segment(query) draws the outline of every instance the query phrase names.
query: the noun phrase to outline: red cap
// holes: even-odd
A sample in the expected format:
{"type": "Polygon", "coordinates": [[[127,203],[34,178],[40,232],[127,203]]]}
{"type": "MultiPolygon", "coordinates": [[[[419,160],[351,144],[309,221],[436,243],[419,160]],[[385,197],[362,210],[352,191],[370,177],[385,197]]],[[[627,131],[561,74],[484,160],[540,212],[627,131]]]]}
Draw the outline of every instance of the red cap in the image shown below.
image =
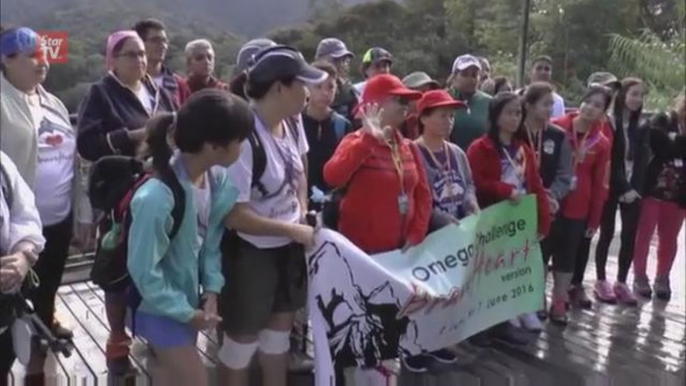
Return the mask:
{"type": "Polygon", "coordinates": [[[366,84],[361,99],[361,105],[369,103],[383,103],[390,97],[394,97],[394,96],[406,98],[410,100],[415,100],[420,99],[422,95],[420,92],[412,90],[406,87],[398,77],[390,74],[379,74],[369,79],[366,84]]]}
{"type": "Polygon", "coordinates": [[[427,109],[431,108],[446,107],[461,108],[466,107],[464,102],[456,100],[445,90],[431,90],[423,94],[421,98],[417,103],[417,114],[420,115],[427,109]]]}

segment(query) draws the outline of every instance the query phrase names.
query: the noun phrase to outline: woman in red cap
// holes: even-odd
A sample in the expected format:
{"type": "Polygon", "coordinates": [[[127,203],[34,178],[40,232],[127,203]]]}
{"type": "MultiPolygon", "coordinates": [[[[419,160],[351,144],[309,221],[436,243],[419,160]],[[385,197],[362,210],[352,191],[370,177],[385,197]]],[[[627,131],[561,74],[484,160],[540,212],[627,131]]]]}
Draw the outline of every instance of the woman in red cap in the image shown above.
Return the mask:
{"type": "Polygon", "coordinates": [[[419,153],[409,140],[402,138],[398,130],[405,118],[409,100],[421,98],[421,93],[407,89],[397,77],[389,74],[383,74],[370,79],[364,92],[358,113],[364,122],[362,129],[345,137],[332,157],[324,167],[324,178],[330,187],[347,190],[340,205],[339,231],[365,252],[374,254],[419,244],[426,235],[431,209],[431,199],[424,168],[419,153]]]}
{"type": "Polygon", "coordinates": [[[466,107],[463,102],[455,100],[445,90],[433,90],[425,93],[417,104],[418,122],[419,131],[421,135],[416,141],[424,162],[428,181],[432,192],[433,208],[433,214],[429,229],[434,230],[469,215],[479,211],[475,188],[470,167],[466,154],[457,146],[447,141],[453,128],[455,109],[466,107]]]}

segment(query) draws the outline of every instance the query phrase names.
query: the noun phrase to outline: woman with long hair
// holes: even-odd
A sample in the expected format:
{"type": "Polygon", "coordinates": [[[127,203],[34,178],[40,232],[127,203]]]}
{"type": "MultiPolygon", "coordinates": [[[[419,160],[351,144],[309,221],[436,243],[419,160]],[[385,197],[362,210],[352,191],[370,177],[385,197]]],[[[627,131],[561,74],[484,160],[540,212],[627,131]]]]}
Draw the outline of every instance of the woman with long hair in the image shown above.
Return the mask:
{"type": "Polygon", "coordinates": [[[677,251],[677,239],[686,215],[686,96],[683,92],[675,101],[674,109],[670,114],[662,113],[653,118],[650,131],[650,145],[653,155],[650,161],[646,175],[645,193],[637,232],[634,259],[634,291],[641,296],[651,298],[653,290],[658,299],[669,300],[671,296],[670,273],[677,251]],[[654,288],[651,288],[646,271],[647,259],[651,240],[656,227],[658,239],[657,256],[657,274],[654,281],[654,288]]]}
{"type": "Polygon", "coordinates": [[[159,371],[153,374],[153,381],[161,384],[208,385],[206,368],[197,351],[196,342],[198,331],[213,329],[220,320],[217,310],[217,297],[225,283],[221,270],[220,244],[224,230],[224,220],[239,194],[223,168],[211,169],[215,166],[227,167],[239,158],[242,143],[253,130],[254,119],[248,105],[242,99],[225,92],[209,89],[192,94],[178,113],[167,113],[159,115],[148,123],[146,143],[152,159],[153,177],[137,189],[131,202],[130,211],[132,220],[129,233],[127,262],[132,281],[142,299],[134,315],[136,334],[143,337],[153,348],[160,364],[159,371]],[[173,224],[171,213],[176,204],[171,189],[161,180],[170,178],[179,184],[185,194],[184,211],[181,224],[173,224]],[[168,228],[178,226],[179,232],[170,240],[168,228]],[[171,135],[176,151],[171,149],[168,142],[171,135]]]}
{"type": "Polygon", "coordinates": [[[229,171],[239,191],[236,205],[227,218],[226,225],[232,230],[226,234],[223,252],[223,270],[227,280],[220,297],[219,308],[223,321],[221,325],[224,340],[217,356],[222,363],[220,374],[221,382],[237,386],[248,385],[248,367],[257,352],[262,372],[263,385],[285,385],[290,344],[290,336],[295,312],[305,305],[307,286],[304,248],[314,243],[314,227],[306,225],[307,201],[307,172],[305,158],[308,148],[301,121],[295,118],[304,108],[307,94],[306,85],[322,83],[328,74],[307,64],[299,51],[287,46],[274,46],[258,52],[246,74],[246,93],[255,117],[255,132],[242,146],[240,159],[229,171]]]}
{"type": "MultiPolygon", "coordinates": [[[[538,208],[538,228],[539,240],[547,235],[550,227],[550,209],[547,195],[537,168],[537,160],[532,150],[527,143],[516,135],[521,129],[523,122],[523,109],[520,99],[515,93],[504,92],[495,96],[490,102],[488,112],[489,129],[487,134],[476,140],[469,148],[467,153],[473,173],[479,205],[483,208],[508,200],[517,205],[526,194],[535,194],[538,208]]],[[[524,314],[519,317],[511,319],[505,331],[507,337],[518,343],[526,343],[520,337],[517,331],[523,327],[529,330],[540,330],[540,322],[535,314],[524,314]]]]}
{"type": "MultiPolygon", "coordinates": [[[[113,155],[136,156],[147,132],[145,127],[148,121],[159,113],[173,112],[175,108],[171,96],[164,90],[160,89],[147,73],[147,60],[144,43],[136,32],[124,30],[113,33],[107,38],[106,55],[107,74],[98,82],[92,85],[80,107],[77,121],[78,129],[77,146],[79,154],[86,160],[94,162],[104,156],[113,155]]],[[[124,374],[133,369],[128,357],[131,340],[125,329],[126,303],[126,289],[128,284],[122,282],[118,285],[104,286],[105,305],[110,332],[106,348],[106,356],[109,370],[115,374],[124,374]]],[[[99,238],[95,242],[99,245],[106,231],[105,224],[111,223],[106,216],[100,226],[99,238]]],[[[96,248],[97,260],[99,248],[96,248]]]]}
{"type": "Polygon", "coordinates": [[[547,269],[550,258],[554,256],[553,263],[553,299],[550,315],[552,322],[566,324],[566,311],[565,307],[567,290],[571,281],[574,268],[574,255],[569,255],[569,251],[566,220],[559,212],[561,202],[570,190],[573,174],[571,145],[565,131],[549,122],[554,106],[554,89],[550,84],[543,82],[535,82],[526,87],[523,91],[523,103],[525,114],[524,123],[517,136],[528,144],[533,151],[536,161],[536,165],[549,198],[550,212],[553,221],[550,233],[541,243],[544,265],[547,269]]]}
{"type": "Polygon", "coordinates": [[[594,293],[599,300],[608,303],[619,303],[629,305],[636,305],[637,301],[632,292],[626,284],[626,281],[634,254],[634,245],[641,207],[641,199],[643,192],[650,150],[648,137],[649,127],[641,119],[646,88],[643,82],[636,78],[627,78],[621,81],[621,88],[615,100],[612,117],[614,124],[611,159],[610,186],[609,196],[604,208],[601,220],[600,235],[596,248],[595,258],[597,281],[594,288],[594,293]],[[616,212],[619,206],[621,217],[621,240],[618,258],[619,266],[616,283],[612,287],[606,279],[606,267],[609,248],[615,233],[616,212]]]}
{"type": "MultiPolygon", "coordinates": [[[[568,302],[585,308],[589,305],[582,285],[582,278],[576,274],[584,270],[588,259],[578,252],[585,238],[590,239],[599,227],[603,208],[608,195],[611,144],[602,132],[605,124],[606,112],[612,100],[612,89],[601,85],[591,85],[584,95],[578,112],[572,112],[554,120],[553,123],[563,128],[566,132],[572,146],[574,176],[572,178],[571,190],[561,203],[560,215],[564,220],[566,231],[562,232],[570,248],[560,252],[574,257],[575,269],[568,295],[568,302]]],[[[558,303],[554,312],[561,314],[562,303],[558,303]]]]}

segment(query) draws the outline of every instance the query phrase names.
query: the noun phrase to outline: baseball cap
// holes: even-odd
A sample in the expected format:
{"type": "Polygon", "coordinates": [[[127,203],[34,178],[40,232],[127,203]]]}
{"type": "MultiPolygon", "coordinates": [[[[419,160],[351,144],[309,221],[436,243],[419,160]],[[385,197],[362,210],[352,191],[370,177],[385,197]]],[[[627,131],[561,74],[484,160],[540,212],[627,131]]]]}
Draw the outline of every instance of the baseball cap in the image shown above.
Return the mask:
{"type": "Polygon", "coordinates": [[[233,70],[233,76],[235,76],[249,68],[252,59],[254,55],[265,48],[272,47],[278,45],[273,41],[266,38],[257,38],[259,39],[254,39],[244,44],[239,51],[236,59],[236,63],[233,70]]]}
{"type": "Polygon", "coordinates": [[[379,103],[384,102],[387,98],[395,96],[415,100],[420,99],[422,95],[420,92],[412,90],[406,87],[399,78],[391,74],[380,74],[368,80],[361,98],[361,101],[360,105],[371,103],[379,103]]]}
{"type": "Polygon", "coordinates": [[[481,71],[482,67],[479,59],[472,55],[467,54],[457,57],[453,63],[452,72],[454,73],[458,71],[462,71],[472,66],[476,67],[481,71]]]}
{"type": "Polygon", "coordinates": [[[258,82],[268,83],[276,80],[293,76],[302,81],[309,84],[317,84],[323,82],[328,77],[327,73],[308,64],[300,52],[294,48],[282,45],[278,45],[261,50],[253,58],[254,62],[248,71],[249,78],[258,82]]]}
{"type": "Polygon", "coordinates": [[[600,84],[617,90],[621,88],[621,84],[617,77],[613,74],[609,72],[593,72],[589,77],[587,81],[587,86],[594,84],[600,84]]]}
{"type": "Polygon", "coordinates": [[[402,83],[407,87],[411,89],[417,89],[429,84],[437,88],[441,86],[425,72],[418,71],[410,74],[403,78],[402,83]]]}
{"type": "Polygon", "coordinates": [[[366,51],[365,55],[363,56],[362,63],[365,65],[380,63],[386,61],[392,64],[393,60],[391,53],[383,48],[377,47],[373,47],[366,51]]]}
{"type": "Polygon", "coordinates": [[[336,38],[327,38],[320,41],[318,45],[316,50],[315,59],[319,59],[326,56],[329,56],[335,59],[339,59],[345,57],[354,57],[354,54],[348,50],[344,42],[336,38]]]}
{"type": "Polygon", "coordinates": [[[38,50],[40,42],[40,39],[37,33],[31,29],[26,27],[19,27],[21,28],[12,29],[5,31],[0,38],[0,54],[7,56],[22,52],[34,52],[38,50]]]}
{"type": "Polygon", "coordinates": [[[466,107],[466,104],[460,101],[454,99],[447,91],[443,90],[433,90],[425,92],[417,104],[417,111],[420,116],[426,109],[432,108],[447,107],[452,107],[457,108],[466,107]]]}

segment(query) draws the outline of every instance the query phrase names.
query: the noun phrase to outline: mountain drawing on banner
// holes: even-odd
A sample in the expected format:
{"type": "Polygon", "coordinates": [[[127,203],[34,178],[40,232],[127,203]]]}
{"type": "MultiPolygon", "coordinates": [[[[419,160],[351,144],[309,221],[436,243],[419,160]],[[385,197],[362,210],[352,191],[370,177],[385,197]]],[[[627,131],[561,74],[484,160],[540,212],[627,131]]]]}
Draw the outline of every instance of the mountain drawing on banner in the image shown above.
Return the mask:
{"type": "Polygon", "coordinates": [[[337,364],[345,367],[354,366],[376,366],[383,360],[397,357],[400,349],[399,342],[411,329],[416,329],[415,323],[407,317],[397,318],[403,301],[396,294],[391,283],[387,280],[374,287],[364,288],[356,282],[347,258],[336,244],[327,240],[308,259],[309,274],[311,278],[320,271],[337,272],[337,281],[329,283],[330,291],[322,291],[315,297],[316,305],[325,320],[332,360],[337,364]]]}

